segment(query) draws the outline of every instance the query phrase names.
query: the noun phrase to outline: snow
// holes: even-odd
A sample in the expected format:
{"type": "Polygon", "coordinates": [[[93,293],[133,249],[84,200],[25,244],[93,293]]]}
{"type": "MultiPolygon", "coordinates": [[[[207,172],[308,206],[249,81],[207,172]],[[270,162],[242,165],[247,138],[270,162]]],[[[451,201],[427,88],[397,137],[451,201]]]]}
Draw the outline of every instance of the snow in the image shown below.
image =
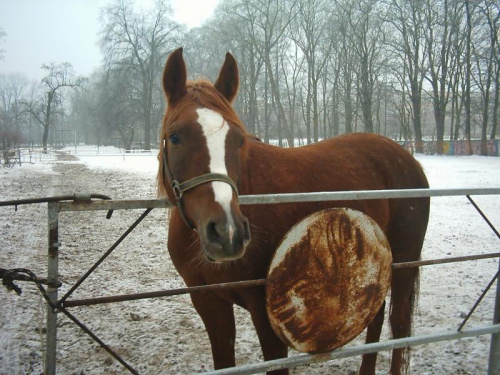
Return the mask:
{"type": "Polygon", "coordinates": [[[156,175],[158,167],[157,158],[157,151],[153,150],[149,151],[134,151],[127,153],[121,150],[111,146],[100,147],[92,146],[78,146],[64,149],[67,154],[75,156],[91,170],[100,169],[131,172],[135,172],[156,175]]]}
{"type": "MultiPolygon", "coordinates": [[[[188,296],[175,297],[78,308],[70,310],[141,373],[193,373],[212,369],[210,346],[201,321],[191,305],[188,296]]],[[[126,154],[115,148],[78,147],[55,154],[53,158],[33,158],[33,162],[11,168],[0,168],[0,200],[16,199],[88,192],[106,194],[115,199],[150,199],[156,196],[155,178],[158,164],[156,154],[132,153],[126,154]]],[[[167,216],[163,210],[153,210],[136,231],[120,245],[75,294],[74,298],[143,292],[184,286],[170,261],[166,247],[167,216]]],[[[478,261],[426,267],[422,268],[419,304],[414,320],[414,333],[418,335],[456,329],[499,267],[497,258],[478,261]]],[[[34,286],[27,283],[19,283],[24,292],[20,297],[2,287],[0,310],[0,374],[22,374],[41,373],[43,368],[40,335],[41,320],[40,298],[34,286]]],[[[137,211],[116,211],[111,220],[106,220],[103,212],[62,213],[60,220],[60,272],[63,294],[129,226],[142,213],[137,211]]],[[[432,198],[430,222],[423,253],[424,259],[495,252],[498,248],[498,240],[464,196],[432,198]]],[[[2,241],[0,260],[3,268],[26,267],[43,278],[46,272],[47,205],[19,206],[17,212],[11,207],[0,207],[0,230],[2,241]]],[[[426,345],[414,349],[412,356],[412,374],[472,374],[485,373],[487,368],[490,336],[426,345]]],[[[420,156],[416,158],[423,166],[433,188],[500,187],[500,158],[475,156],[420,156]]],[[[57,374],[111,374],[126,373],[125,369],[64,316],[59,314],[57,374]]],[[[257,339],[248,314],[237,308],[237,363],[243,364],[262,360],[257,339]]],[[[352,358],[292,369],[291,374],[356,373],[360,358],[352,358]]],[[[491,323],[495,293],[490,290],[465,328],[485,325],[491,323]]],[[[473,197],[495,225],[500,227],[500,197],[496,196],[473,197]]],[[[390,353],[382,352],[379,356],[377,372],[383,374],[388,372],[390,353]]],[[[387,321],[381,338],[388,339],[387,321]]],[[[348,345],[356,345],[362,342],[360,338],[348,345]]]]}

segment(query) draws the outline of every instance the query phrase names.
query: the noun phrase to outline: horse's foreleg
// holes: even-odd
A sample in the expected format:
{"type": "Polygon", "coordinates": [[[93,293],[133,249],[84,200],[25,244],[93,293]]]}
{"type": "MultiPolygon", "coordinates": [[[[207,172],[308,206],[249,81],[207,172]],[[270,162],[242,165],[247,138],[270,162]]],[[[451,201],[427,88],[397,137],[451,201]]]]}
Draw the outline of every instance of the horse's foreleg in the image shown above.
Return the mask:
{"type": "Polygon", "coordinates": [[[191,298],[194,306],[203,321],[209,337],[211,345],[214,364],[215,369],[231,367],[235,367],[235,353],[234,349],[236,332],[234,315],[233,304],[211,293],[192,293],[191,298]]]}
{"type": "MultiPolygon", "coordinates": [[[[288,349],[286,345],[277,337],[272,328],[268,318],[264,303],[256,302],[250,309],[251,317],[258,335],[265,361],[287,357],[288,349]]],[[[279,375],[288,375],[288,369],[284,369],[280,370],[270,371],[266,374],[279,375]]],[[[261,302],[265,302],[263,298],[261,302]]]]}
{"type": "MultiPolygon", "coordinates": [[[[385,315],[385,300],[379,311],[375,317],[369,325],[368,324],[366,339],[366,343],[379,342],[385,315]]],[[[375,369],[377,357],[377,353],[372,353],[363,355],[362,363],[360,369],[359,373],[362,375],[368,375],[375,374],[375,369]]]]}

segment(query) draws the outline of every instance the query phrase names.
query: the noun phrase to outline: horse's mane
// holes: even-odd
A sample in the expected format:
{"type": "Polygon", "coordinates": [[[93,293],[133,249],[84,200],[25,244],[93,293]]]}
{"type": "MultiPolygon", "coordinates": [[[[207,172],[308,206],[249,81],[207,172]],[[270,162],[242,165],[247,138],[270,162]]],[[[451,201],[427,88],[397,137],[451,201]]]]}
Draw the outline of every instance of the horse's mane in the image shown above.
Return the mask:
{"type": "Polygon", "coordinates": [[[188,107],[194,104],[198,107],[204,107],[215,111],[221,114],[224,119],[241,130],[246,138],[250,135],[230,103],[224,97],[213,85],[212,83],[206,80],[200,79],[201,80],[187,81],[186,85],[187,93],[180,103],[176,103],[174,111],[170,111],[167,107],[163,121],[160,142],[158,159],[159,161],[159,168],[157,178],[157,189],[159,197],[166,197],[166,192],[165,185],[167,182],[164,173],[164,142],[167,138],[168,125],[176,118],[178,114],[188,107]]]}

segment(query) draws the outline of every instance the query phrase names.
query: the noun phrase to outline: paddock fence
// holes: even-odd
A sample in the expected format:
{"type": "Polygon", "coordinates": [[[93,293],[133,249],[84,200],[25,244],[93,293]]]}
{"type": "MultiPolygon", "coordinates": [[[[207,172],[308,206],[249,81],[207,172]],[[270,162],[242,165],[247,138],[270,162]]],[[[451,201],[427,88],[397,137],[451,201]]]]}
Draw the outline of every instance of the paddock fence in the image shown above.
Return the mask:
{"type": "MultiPolygon", "coordinates": [[[[112,200],[102,195],[77,194],[73,196],[57,197],[46,199],[24,200],[0,202],[0,206],[10,205],[17,206],[24,204],[48,202],[48,263],[46,280],[35,280],[47,300],[47,321],[45,363],[45,374],[50,375],[56,374],[57,315],[63,313],[127,369],[134,374],[138,373],[132,366],[116,353],[93,332],[82,323],[68,310],[72,307],[93,305],[171,296],[209,290],[260,286],[265,285],[265,279],[240,282],[173,289],[134,294],[111,296],[78,300],[70,298],[72,294],[114,250],[141,222],[154,209],[165,209],[172,208],[171,202],[164,200],[112,200]],[[62,297],[59,296],[60,281],[59,276],[59,217],[61,213],[80,211],[99,211],[108,211],[108,218],[114,210],[144,210],[140,216],[62,297]]],[[[484,335],[491,335],[488,371],[489,375],[500,374],[500,284],[498,280],[500,269],[500,264],[499,269],[489,282],[456,331],[445,331],[438,333],[389,340],[346,348],[338,349],[328,353],[295,355],[287,358],[248,364],[231,368],[206,372],[206,374],[250,374],[284,368],[289,368],[313,363],[383,351],[484,335]],[[463,329],[466,323],[496,280],[495,304],[491,325],[463,329]]],[[[240,204],[245,205],[332,201],[366,200],[371,199],[402,199],[407,198],[465,196],[491,229],[500,241],[500,234],[471,196],[483,196],[500,195],[500,188],[485,188],[483,189],[419,189],[306,193],[292,194],[249,195],[240,197],[240,204]]],[[[500,257],[500,252],[393,264],[394,269],[405,268],[500,257]]],[[[27,280],[14,274],[12,280],[27,280]]]]}

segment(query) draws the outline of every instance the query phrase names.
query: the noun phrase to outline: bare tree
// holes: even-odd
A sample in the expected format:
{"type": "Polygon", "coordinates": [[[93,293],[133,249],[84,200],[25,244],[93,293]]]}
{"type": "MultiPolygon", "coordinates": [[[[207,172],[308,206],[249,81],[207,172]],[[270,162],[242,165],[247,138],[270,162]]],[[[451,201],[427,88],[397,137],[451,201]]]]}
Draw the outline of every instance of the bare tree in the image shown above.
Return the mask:
{"type": "Polygon", "coordinates": [[[221,57],[228,51],[232,51],[238,58],[240,77],[240,92],[234,106],[238,111],[249,131],[259,136],[262,136],[262,125],[259,120],[259,80],[262,75],[263,60],[257,52],[254,44],[251,39],[250,25],[239,16],[245,12],[240,9],[242,3],[233,1],[225,1],[220,3],[210,23],[199,28],[191,29],[186,38],[188,65],[190,74],[196,78],[208,76],[213,79],[217,76],[221,57]]]}
{"type": "Polygon", "coordinates": [[[495,49],[496,48],[497,52],[495,59],[496,64],[493,82],[494,82],[494,96],[492,120],[492,127],[490,137],[492,140],[496,138],[497,131],[499,123],[500,94],[500,53],[497,51],[500,51],[500,43],[497,37],[495,49]]]}
{"type": "Polygon", "coordinates": [[[423,3],[419,1],[391,0],[389,3],[389,8],[386,20],[395,27],[396,33],[388,42],[390,46],[396,53],[399,58],[399,70],[403,70],[406,74],[406,77],[402,77],[404,81],[408,81],[409,89],[408,94],[410,98],[412,107],[411,113],[414,133],[415,137],[415,152],[423,153],[422,122],[422,94],[423,82],[425,75],[425,58],[426,54],[425,50],[423,8],[423,3]]]}
{"type": "MultiPolygon", "coordinates": [[[[297,132],[301,133],[299,125],[300,123],[300,113],[299,108],[304,107],[300,105],[301,103],[300,92],[299,88],[300,84],[300,77],[303,67],[305,59],[300,56],[300,50],[297,45],[291,45],[286,53],[281,60],[281,69],[284,76],[285,96],[286,106],[288,110],[289,128],[287,136],[288,146],[290,147],[294,147],[294,143],[297,132]]],[[[310,141],[310,135],[308,130],[308,141],[310,141]]]]}
{"type": "Polygon", "coordinates": [[[449,81],[450,77],[450,64],[453,52],[453,43],[452,42],[454,33],[458,32],[457,23],[457,17],[461,17],[460,4],[446,0],[432,1],[426,0],[425,7],[425,16],[427,32],[426,35],[426,47],[428,57],[429,67],[427,79],[431,85],[432,89],[430,95],[433,101],[434,115],[436,126],[436,153],[443,154],[445,126],[446,110],[449,99],[450,91],[449,81]]]}
{"type": "Polygon", "coordinates": [[[467,4],[465,5],[466,11],[465,22],[462,18],[457,18],[458,25],[457,23],[458,32],[454,33],[453,38],[453,56],[451,60],[449,84],[451,91],[451,103],[450,126],[450,140],[458,140],[461,128],[462,113],[465,101],[465,73],[466,65],[468,60],[466,56],[467,52],[467,45],[469,33],[467,30],[468,11],[467,4]],[[464,38],[464,34],[467,36],[464,38]]]}
{"type": "Polygon", "coordinates": [[[46,152],[49,133],[56,105],[62,103],[62,93],[65,88],[74,88],[81,87],[86,78],[75,75],[72,65],[67,62],[59,64],[52,63],[48,65],[43,64],[42,69],[46,71],[47,75],[42,79],[41,86],[42,93],[38,97],[34,97],[24,103],[28,111],[39,123],[43,128],[42,145],[44,153],[46,152]]]}
{"type": "Polygon", "coordinates": [[[356,100],[353,93],[356,91],[355,80],[356,72],[359,68],[357,61],[352,39],[350,37],[350,26],[348,21],[348,17],[352,17],[352,8],[346,4],[338,7],[336,22],[339,28],[340,39],[338,47],[340,51],[337,55],[339,60],[340,67],[339,92],[342,97],[344,108],[344,133],[350,133],[354,131],[354,119],[356,111],[356,100]]]}
{"type": "Polygon", "coordinates": [[[136,94],[132,100],[137,101],[141,105],[145,149],[151,149],[151,136],[156,137],[158,124],[153,125],[152,119],[153,115],[155,88],[158,84],[165,56],[175,45],[179,37],[180,26],[171,19],[172,10],[168,2],[159,0],[155,1],[155,6],[148,11],[135,12],[131,1],[123,0],[117,0],[102,11],[103,26],[101,40],[101,46],[109,67],[124,67],[129,71],[134,70],[140,79],[137,83],[136,94]]]}
{"type": "Polygon", "coordinates": [[[484,20],[487,25],[484,29],[486,35],[479,41],[477,46],[473,46],[475,50],[474,54],[477,71],[476,80],[476,84],[480,92],[482,101],[481,139],[481,155],[488,155],[487,144],[487,137],[489,121],[491,89],[495,72],[499,68],[495,68],[495,61],[498,60],[498,52],[497,48],[498,42],[498,35],[500,31],[500,9],[488,0],[485,0],[477,6],[483,15],[484,20]]]}
{"type": "MultiPolygon", "coordinates": [[[[407,80],[408,75],[407,71],[408,67],[407,63],[402,65],[403,71],[396,70],[396,74],[397,85],[394,86],[401,88],[400,92],[393,88],[393,91],[399,94],[389,99],[389,100],[392,105],[393,109],[397,115],[397,118],[399,122],[399,139],[410,140],[410,148],[412,152],[416,151],[412,143],[412,138],[413,139],[410,119],[415,117],[413,114],[414,108],[412,99],[407,97],[409,92],[410,92],[407,80]]],[[[423,152],[423,148],[423,144],[419,144],[422,150],[418,152],[423,152]]]]}
{"type": "Polygon", "coordinates": [[[305,121],[307,132],[307,142],[311,143],[311,134],[315,143],[319,141],[319,134],[319,83],[333,46],[333,41],[329,36],[328,29],[332,26],[330,1],[322,0],[299,0],[297,8],[297,14],[292,24],[291,33],[291,37],[296,45],[300,48],[305,58],[307,65],[307,91],[305,107],[306,111],[305,121]],[[313,132],[311,133],[311,124],[313,132]]]}
{"type": "Polygon", "coordinates": [[[376,15],[380,10],[377,6],[377,2],[369,1],[358,1],[346,0],[342,2],[337,1],[337,5],[342,15],[346,20],[346,36],[349,40],[351,49],[359,65],[357,72],[358,84],[358,99],[361,107],[362,117],[365,132],[374,132],[373,117],[373,105],[374,93],[381,67],[383,66],[382,60],[383,56],[381,47],[385,42],[385,36],[384,23],[382,19],[376,15]]]}
{"type": "Polygon", "coordinates": [[[8,75],[0,75],[0,134],[7,139],[8,142],[20,143],[22,136],[23,121],[26,116],[24,116],[24,109],[22,103],[27,93],[28,84],[28,80],[24,75],[18,74],[10,74],[8,75]]]}
{"type": "Polygon", "coordinates": [[[465,85],[464,96],[465,118],[465,127],[466,147],[466,151],[468,155],[472,154],[471,139],[471,74],[472,76],[471,61],[472,29],[471,12],[469,0],[465,0],[464,4],[465,8],[466,20],[466,37],[465,70],[465,85]]]}
{"type": "MultiPolygon", "coordinates": [[[[285,137],[292,146],[295,138],[304,136],[308,142],[344,132],[373,131],[414,139],[417,153],[424,151],[423,137],[434,133],[437,137],[436,152],[442,153],[445,133],[455,140],[465,127],[465,136],[470,139],[470,93],[480,93],[480,85],[486,88],[489,81],[488,115],[484,116],[485,100],[474,119],[482,119],[488,130],[492,123],[490,137],[495,137],[499,103],[498,86],[499,67],[498,40],[483,37],[490,34],[484,12],[477,11],[479,5],[499,11],[493,0],[468,1],[464,0],[365,0],[361,1],[347,0],[221,0],[214,17],[201,27],[184,32],[168,21],[169,10],[160,2],[150,12],[136,13],[129,1],[116,1],[103,12],[105,23],[102,36],[102,45],[107,57],[107,69],[122,69],[121,77],[129,82],[124,92],[135,117],[140,113],[140,122],[151,127],[144,135],[155,133],[152,120],[160,107],[155,98],[159,97],[156,84],[149,85],[148,77],[159,77],[162,64],[152,56],[163,56],[174,41],[182,40],[192,78],[215,77],[222,55],[229,50],[238,57],[241,76],[240,96],[235,106],[250,130],[267,140],[277,137],[281,146],[285,137]],[[428,81],[434,119],[429,125],[425,123],[424,79],[428,81]],[[160,47],[157,54],[150,48],[153,44],[160,47]],[[451,111],[450,121],[446,121],[449,107],[451,111]],[[484,41],[482,45],[476,40],[480,35],[484,41]],[[151,102],[155,110],[148,112],[151,102]],[[467,17],[471,23],[472,27],[467,27],[467,17]],[[165,17],[159,17],[163,8],[165,17]],[[494,50],[486,48],[492,43],[494,50]]],[[[482,98],[474,94],[473,100],[482,98]]]]}
{"type": "MultiPolygon", "coordinates": [[[[324,101],[324,110],[325,122],[324,126],[328,128],[328,137],[340,135],[340,98],[341,100],[340,89],[341,61],[341,49],[338,47],[342,45],[339,41],[341,37],[339,31],[336,29],[332,28],[329,33],[329,37],[334,43],[333,47],[330,54],[330,58],[325,69],[324,80],[325,91],[329,88],[329,105],[324,101]],[[326,108],[330,106],[330,110],[326,108]]],[[[325,131],[325,139],[327,136],[326,129],[325,131]]]]}
{"type": "Polygon", "coordinates": [[[243,2],[237,11],[240,18],[246,22],[249,28],[251,39],[255,49],[262,59],[264,63],[266,78],[268,78],[274,105],[276,110],[278,136],[280,147],[282,144],[282,130],[288,127],[286,112],[282,101],[280,89],[279,65],[276,61],[276,51],[280,49],[280,45],[284,43],[288,32],[290,23],[295,16],[296,6],[297,0],[288,1],[282,0],[249,0],[243,2]]]}

